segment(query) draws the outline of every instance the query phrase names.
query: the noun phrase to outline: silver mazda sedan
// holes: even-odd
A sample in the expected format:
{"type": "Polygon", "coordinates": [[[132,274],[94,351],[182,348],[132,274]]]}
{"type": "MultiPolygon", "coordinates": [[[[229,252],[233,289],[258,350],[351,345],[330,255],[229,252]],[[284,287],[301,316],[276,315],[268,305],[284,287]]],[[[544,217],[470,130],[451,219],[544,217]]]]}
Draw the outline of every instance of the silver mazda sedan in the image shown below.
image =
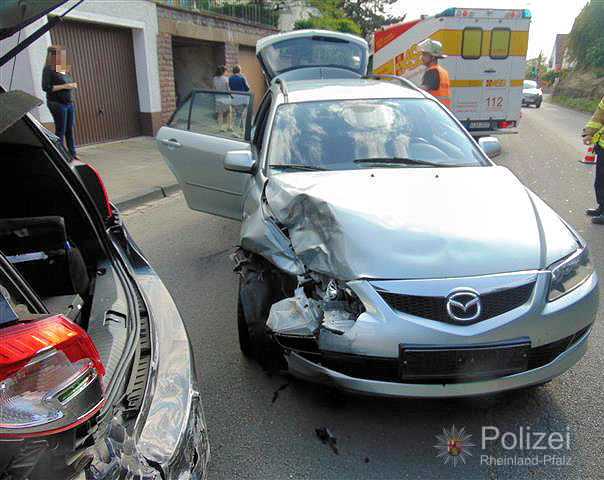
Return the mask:
{"type": "Polygon", "coordinates": [[[598,282],[583,239],[507,169],[493,164],[489,158],[500,153],[498,141],[486,138],[477,144],[444,106],[403,79],[367,77],[368,47],[362,39],[334,32],[300,31],[264,38],[256,50],[270,85],[252,122],[252,95],[236,92],[194,91],[175,113],[170,123],[158,132],[158,146],[179,182],[190,208],[241,221],[240,245],[232,257],[240,279],[237,323],[241,350],[268,368],[285,368],[294,376],[356,392],[375,395],[421,397],[449,397],[482,394],[542,384],[572,367],[585,352],[598,304],[598,282]]]}

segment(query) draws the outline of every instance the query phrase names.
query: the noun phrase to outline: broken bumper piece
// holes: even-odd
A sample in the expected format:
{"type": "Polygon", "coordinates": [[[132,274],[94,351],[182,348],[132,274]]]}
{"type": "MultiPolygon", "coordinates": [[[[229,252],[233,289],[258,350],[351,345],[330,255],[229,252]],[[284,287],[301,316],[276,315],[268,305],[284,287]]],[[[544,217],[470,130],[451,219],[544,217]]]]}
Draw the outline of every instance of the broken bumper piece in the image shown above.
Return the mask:
{"type": "MultiPolygon", "coordinates": [[[[326,367],[320,364],[318,355],[314,356],[290,351],[286,354],[289,372],[295,377],[306,380],[331,386],[344,391],[375,396],[433,398],[460,397],[493,393],[541,384],[561,374],[573,366],[584,354],[587,348],[589,332],[588,330],[570,347],[550,362],[540,367],[510,375],[486,380],[451,383],[403,383],[403,381],[384,381],[351,376],[326,367]]],[[[398,362],[398,359],[382,359],[382,373],[388,373],[387,363],[398,362]]],[[[363,368],[357,369],[361,375],[363,368]]]]}

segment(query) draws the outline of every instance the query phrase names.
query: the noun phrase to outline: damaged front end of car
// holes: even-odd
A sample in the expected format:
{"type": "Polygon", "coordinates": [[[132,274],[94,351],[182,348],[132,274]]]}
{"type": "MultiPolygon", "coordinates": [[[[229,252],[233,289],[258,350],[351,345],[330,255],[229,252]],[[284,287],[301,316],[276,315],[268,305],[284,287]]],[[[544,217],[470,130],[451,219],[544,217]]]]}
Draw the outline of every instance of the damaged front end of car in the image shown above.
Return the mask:
{"type": "MultiPolygon", "coordinates": [[[[346,280],[308,269],[308,255],[298,255],[300,235],[308,242],[308,234],[297,233],[298,248],[294,247],[290,233],[300,219],[278,217],[267,201],[266,194],[272,195],[272,205],[280,205],[279,213],[288,209],[275,198],[275,190],[267,192],[268,181],[258,198],[250,195],[243,221],[240,246],[231,257],[235,264],[234,271],[240,275],[238,307],[238,321],[240,345],[243,353],[257,359],[263,367],[270,370],[287,368],[286,360],[292,351],[316,361],[321,355],[321,350],[336,346],[337,350],[346,350],[346,345],[351,345],[353,340],[347,336],[358,318],[365,310],[365,306],[346,280]]],[[[307,253],[315,259],[324,271],[327,263],[327,248],[319,237],[314,237],[315,245],[304,247],[307,253]]],[[[322,234],[330,235],[326,226],[322,234]]],[[[337,229],[337,222],[330,222],[337,229]]],[[[301,212],[303,217],[309,211],[301,212]]]]}
{"type": "Polygon", "coordinates": [[[365,311],[365,307],[351,287],[345,282],[311,271],[297,277],[279,270],[265,259],[240,248],[232,255],[236,264],[235,271],[240,275],[239,316],[240,339],[243,351],[256,359],[267,369],[287,368],[284,361],[292,351],[312,361],[320,360],[322,350],[334,348],[339,351],[350,349],[353,342],[351,331],[360,315],[365,311]]]}
{"type": "Polygon", "coordinates": [[[587,272],[578,279],[583,283],[557,303],[548,300],[552,274],[547,256],[564,257],[583,244],[550,209],[534,200],[533,209],[523,187],[508,172],[495,168],[442,171],[437,175],[422,169],[381,173],[363,171],[284,173],[272,176],[245,199],[240,247],[232,257],[241,278],[238,315],[239,336],[242,352],[255,358],[267,369],[286,370],[296,377],[361,394],[398,397],[459,397],[499,392],[543,383],[565,372],[583,356],[597,307],[597,275],[587,272]],[[514,204],[497,204],[498,216],[479,215],[481,221],[464,226],[464,234],[460,236],[458,204],[469,203],[496,188],[514,193],[514,204]],[[483,306],[469,319],[448,313],[455,295],[474,299],[483,306]],[[451,198],[441,203],[437,222],[427,192],[442,188],[451,198]],[[478,181],[462,191],[453,187],[462,175],[475,175],[478,181]],[[513,233],[518,225],[523,225],[526,237],[520,242],[513,233]]]}

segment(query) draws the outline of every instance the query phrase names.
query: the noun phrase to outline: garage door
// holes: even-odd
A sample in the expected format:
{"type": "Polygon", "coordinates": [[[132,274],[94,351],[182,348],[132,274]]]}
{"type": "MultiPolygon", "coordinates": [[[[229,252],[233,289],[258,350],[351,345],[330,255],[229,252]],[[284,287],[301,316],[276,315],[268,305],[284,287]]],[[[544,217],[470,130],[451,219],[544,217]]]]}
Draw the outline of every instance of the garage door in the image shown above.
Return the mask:
{"type": "Polygon", "coordinates": [[[78,144],[98,143],[137,136],[141,131],[132,34],[131,30],[80,22],[64,21],[51,30],[51,37],[54,44],[64,45],[67,49],[67,57],[74,79],[78,84],[76,95],[76,140],[78,144]]]}
{"type": "Polygon", "coordinates": [[[254,48],[241,46],[239,48],[239,61],[243,72],[247,79],[251,89],[254,94],[254,106],[256,110],[266,90],[266,83],[259,63],[256,57],[254,48]]]}

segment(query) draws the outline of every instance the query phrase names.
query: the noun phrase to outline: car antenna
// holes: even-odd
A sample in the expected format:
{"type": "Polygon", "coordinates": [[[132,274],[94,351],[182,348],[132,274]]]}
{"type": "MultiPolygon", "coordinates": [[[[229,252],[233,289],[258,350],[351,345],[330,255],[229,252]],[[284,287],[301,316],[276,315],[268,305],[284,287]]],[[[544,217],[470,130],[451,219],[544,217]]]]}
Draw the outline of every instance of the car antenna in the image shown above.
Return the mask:
{"type": "Polygon", "coordinates": [[[275,81],[275,83],[279,85],[281,92],[283,95],[286,103],[288,103],[288,92],[286,84],[284,80],[279,78],[278,77],[275,81]]]}
{"type": "Polygon", "coordinates": [[[403,77],[395,75],[385,74],[369,74],[363,77],[365,79],[371,79],[378,80],[382,79],[391,80],[395,80],[399,81],[402,86],[409,88],[420,93],[424,94],[424,92],[411,81],[403,77]]]}

